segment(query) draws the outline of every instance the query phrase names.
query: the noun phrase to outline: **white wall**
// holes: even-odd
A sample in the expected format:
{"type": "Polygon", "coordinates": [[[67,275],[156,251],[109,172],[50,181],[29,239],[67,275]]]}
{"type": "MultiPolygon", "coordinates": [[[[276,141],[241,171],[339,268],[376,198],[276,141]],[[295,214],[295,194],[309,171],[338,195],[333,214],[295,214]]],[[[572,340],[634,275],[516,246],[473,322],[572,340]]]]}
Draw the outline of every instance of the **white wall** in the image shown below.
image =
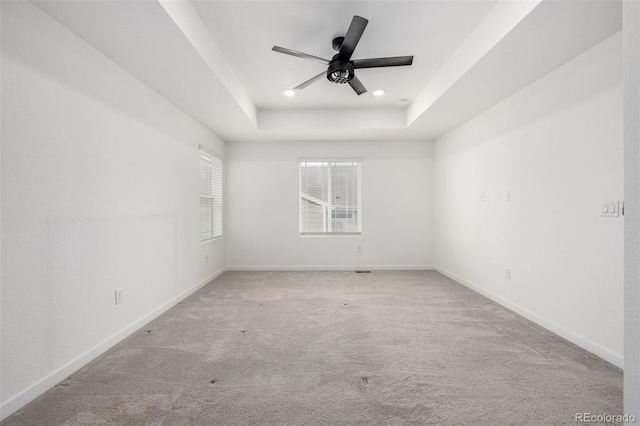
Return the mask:
{"type": "Polygon", "coordinates": [[[294,142],[290,143],[228,143],[228,250],[227,265],[229,269],[412,269],[429,268],[432,264],[432,144],[428,142],[294,142]],[[299,236],[298,199],[298,158],[358,158],[363,160],[362,181],[363,231],[361,236],[299,236]],[[362,253],[357,253],[357,246],[362,246],[362,253]]]}
{"type": "Polygon", "coordinates": [[[621,367],[623,351],[623,218],[600,218],[601,203],[605,200],[623,200],[623,178],[621,36],[617,34],[539,80],[490,110],[437,140],[434,149],[435,179],[435,265],[439,270],[615,364],[621,367]],[[504,201],[504,191],[511,189],[512,202],[504,201]],[[505,280],[505,268],[512,268],[512,280],[505,280]],[[480,201],[480,193],[485,192],[485,201],[480,201]]]}
{"type": "Polygon", "coordinates": [[[625,221],[625,354],[624,389],[624,412],[640,418],[640,247],[640,2],[623,2],[624,87],[625,195],[627,210],[625,221]]]}
{"type": "Polygon", "coordinates": [[[224,238],[205,244],[199,243],[198,144],[202,144],[224,155],[225,143],[28,2],[2,2],[2,164],[1,296],[2,306],[1,385],[2,418],[9,414],[178,301],[223,270],[226,256],[224,238]],[[114,289],[124,289],[124,304],[114,305],[114,289]]]}

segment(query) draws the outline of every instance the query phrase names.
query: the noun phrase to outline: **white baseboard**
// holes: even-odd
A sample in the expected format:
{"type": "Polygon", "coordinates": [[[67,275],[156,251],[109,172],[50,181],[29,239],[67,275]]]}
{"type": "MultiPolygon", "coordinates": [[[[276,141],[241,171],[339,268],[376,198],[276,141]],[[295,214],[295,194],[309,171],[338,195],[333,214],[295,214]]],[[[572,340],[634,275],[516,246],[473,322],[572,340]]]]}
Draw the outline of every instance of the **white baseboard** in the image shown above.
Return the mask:
{"type": "Polygon", "coordinates": [[[6,418],[41,395],[66,378],[80,369],[111,348],[195,292],[225,272],[226,268],[223,268],[168,301],[154,310],[95,346],[26,389],[0,405],[0,421],[6,418]]]}
{"type": "Polygon", "coordinates": [[[541,317],[534,313],[499,296],[447,270],[436,265],[434,269],[438,272],[459,283],[484,296],[504,307],[569,341],[603,359],[621,369],[623,369],[624,359],[621,355],[616,354],[594,343],[587,339],[572,332],[553,322],[541,317]]]}
{"type": "Polygon", "coordinates": [[[343,266],[329,265],[244,265],[236,265],[232,266],[227,266],[226,271],[353,271],[366,270],[371,271],[394,270],[432,270],[435,268],[431,265],[347,265],[343,266]]]}

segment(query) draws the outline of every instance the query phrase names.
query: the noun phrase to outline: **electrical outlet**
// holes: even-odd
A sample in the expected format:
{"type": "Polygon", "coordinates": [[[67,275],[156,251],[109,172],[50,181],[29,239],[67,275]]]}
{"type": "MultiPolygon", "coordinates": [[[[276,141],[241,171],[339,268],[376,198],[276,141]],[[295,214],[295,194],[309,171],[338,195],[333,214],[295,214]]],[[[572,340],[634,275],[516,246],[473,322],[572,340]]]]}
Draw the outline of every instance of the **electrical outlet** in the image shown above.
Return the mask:
{"type": "Polygon", "coordinates": [[[507,189],[505,192],[504,197],[505,201],[511,201],[511,193],[510,189],[507,189]]]}
{"type": "Polygon", "coordinates": [[[485,192],[481,192],[480,195],[480,201],[484,201],[485,199],[485,192]]]}
{"type": "Polygon", "coordinates": [[[511,280],[511,270],[510,268],[506,268],[505,271],[505,279],[510,280],[511,280]]]}
{"type": "Polygon", "coordinates": [[[205,256],[205,263],[208,263],[209,259],[209,257],[207,253],[205,256]]]}
{"type": "Polygon", "coordinates": [[[123,291],[122,289],[119,289],[115,290],[115,303],[116,305],[122,303],[123,301],[123,291]]]}
{"type": "Polygon", "coordinates": [[[357,253],[362,253],[362,246],[358,246],[357,249],[357,253]]]}

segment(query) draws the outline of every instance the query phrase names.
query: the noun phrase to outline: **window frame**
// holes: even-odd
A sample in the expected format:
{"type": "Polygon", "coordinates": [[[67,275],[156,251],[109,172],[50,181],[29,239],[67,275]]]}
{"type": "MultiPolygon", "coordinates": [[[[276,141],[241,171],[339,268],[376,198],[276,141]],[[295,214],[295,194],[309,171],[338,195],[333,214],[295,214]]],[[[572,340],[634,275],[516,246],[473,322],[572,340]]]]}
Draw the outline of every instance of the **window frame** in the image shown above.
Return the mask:
{"type": "MultiPolygon", "coordinates": [[[[363,232],[362,199],[362,174],[364,163],[363,158],[299,158],[297,161],[298,185],[298,233],[299,237],[361,237],[363,232]],[[354,232],[302,232],[302,215],[301,200],[302,196],[301,167],[301,163],[327,163],[331,164],[342,163],[351,163],[358,164],[357,179],[355,183],[355,188],[357,200],[356,201],[357,223],[358,231],[354,232]]],[[[332,211],[331,216],[334,216],[332,211]]]]}
{"type": "Polygon", "coordinates": [[[199,182],[199,205],[200,217],[199,221],[200,233],[200,242],[204,243],[222,238],[224,226],[224,209],[223,207],[224,201],[223,197],[224,193],[224,160],[223,156],[203,145],[198,145],[198,172],[201,173],[202,158],[208,158],[211,162],[211,194],[202,194],[202,186],[199,182]],[[203,236],[202,231],[202,202],[203,198],[212,200],[211,205],[211,234],[203,236]],[[215,170],[219,167],[219,173],[215,170]],[[216,222],[219,217],[219,224],[216,222]]]}

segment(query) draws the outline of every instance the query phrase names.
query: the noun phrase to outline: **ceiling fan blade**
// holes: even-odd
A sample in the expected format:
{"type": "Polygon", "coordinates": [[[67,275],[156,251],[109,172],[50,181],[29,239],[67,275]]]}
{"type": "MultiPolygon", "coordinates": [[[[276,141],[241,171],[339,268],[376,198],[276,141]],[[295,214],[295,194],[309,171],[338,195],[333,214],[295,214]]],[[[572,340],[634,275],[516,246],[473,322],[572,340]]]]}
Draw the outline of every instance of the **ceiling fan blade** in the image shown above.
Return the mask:
{"type": "Polygon", "coordinates": [[[359,16],[354,16],[342,43],[342,45],[338,54],[338,60],[343,61],[348,61],[351,57],[366,27],[368,23],[368,20],[359,16]]]}
{"type": "Polygon", "coordinates": [[[326,71],[323,71],[323,72],[315,76],[299,85],[293,88],[295,89],[292,90],[301,90],[314,83],[320,80],[324,77],[326,76],[326,71]]]}
{"type": "Polygon", "coordinates": [[[370,68],[381,67],[404,66],[411,65],[413,60],[413,56],[402,56],[398,57],[375,58],[365,59],[361,59],[350,61],[355,69],[370,68]]]}
{"type": "Polygon", "coordinates": [[[358,95],[360,95],[368,91],[366,89],[364,86],[358,78],[357,76],[354,76],[348,83],[358,95]]]}
{"type": "Polygon", "coordinates": [[[328,65],[330,62],[329,60],[315,56],[289,49],[277,46],[273,46],[272,50],[277,52],[282,53],[301,58],[328,65]]]}

